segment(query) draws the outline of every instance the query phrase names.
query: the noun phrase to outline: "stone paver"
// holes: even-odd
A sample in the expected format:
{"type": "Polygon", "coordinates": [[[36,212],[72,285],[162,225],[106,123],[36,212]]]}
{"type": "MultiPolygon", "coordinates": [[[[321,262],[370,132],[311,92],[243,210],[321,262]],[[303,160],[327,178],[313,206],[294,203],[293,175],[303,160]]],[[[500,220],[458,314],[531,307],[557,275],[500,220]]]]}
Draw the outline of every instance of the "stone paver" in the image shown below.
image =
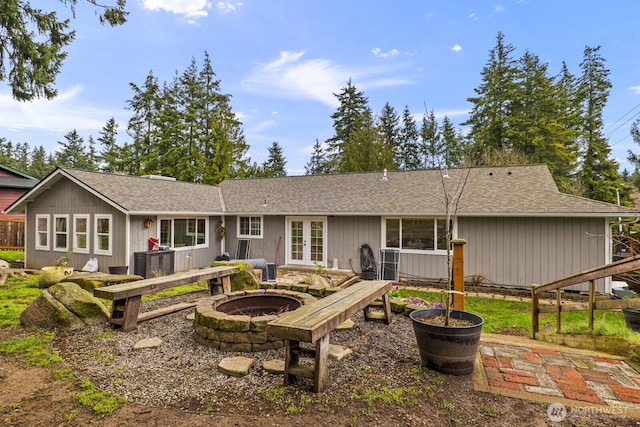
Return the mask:
{"type": "Polygon", "coordinates": [[[487,339],[482,338],[480,345],[478,359],[474,382],[479,389],[500,394],[508,394],[530,399],[549,402],[559,398],[573,406],[589,405],[617,406],[626,408],[640,414],[640,373],[620,357],[557,346],[548,345],[531,340],[521,339],[514,339],[510,341],[487,339]]]}

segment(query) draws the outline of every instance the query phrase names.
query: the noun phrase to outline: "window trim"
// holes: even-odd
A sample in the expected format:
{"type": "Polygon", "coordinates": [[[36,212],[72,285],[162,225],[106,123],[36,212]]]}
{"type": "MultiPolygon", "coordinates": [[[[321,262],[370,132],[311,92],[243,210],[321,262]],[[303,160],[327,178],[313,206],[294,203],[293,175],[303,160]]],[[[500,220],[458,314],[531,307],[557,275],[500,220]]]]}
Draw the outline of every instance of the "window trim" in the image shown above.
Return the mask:
{"type": "MultiPolygon", "coordinates": [[[[381,248],[388,249],[399,249],[400,253],[423,254],[444,255],[448,254],[446,249],[429,249],[425,250],[417,249],[407,249],[400,247],[398,248],[386,246],[386,228],[387,220],[394,219],[398,219],[400,224],[400,241],[402,241],[402,219],[412,219],[433,220],[434,232],[434,239],[436,242],[438,238],[437,229],[437,220],[446,220],[445,216],[386,216],[381,218],[381,248]]],[[[453,222],[451,233],[452,233],[452,239],[455,239],[457,235],[457,218],[450,218],[453,222]]]]}
{"type": "Polygon", "coordinates": [[[48,251],[50,250],[50,232],[51,218],[49,214],[35,214],[35,250],[39,250],[48,251]],[[40,219],[46,219],[46,230],[42,231],[38,230],[40,219]],[[46,245],[40,245],[39,236],[44,233],[46,237],[46,245]]]}
{"type": "Polygon", "coordinates": [[[94,240],[94,254],[99,255],[104,255],[111,256],[113,249],[113,218],[111,214],[95,214],[93,224],[94,222],[94,230],[93,234],[94,240]],[[108,234],[109,244],[109,248],[106,250],[99,248],[100,241],[100,237],[106,233],[99,233],[98,220],[108,219],[109,223],[109,230],[108,234]]]}
{"type": "Polygon", "coordinates": [[[82,253],[89,254],[91,246],[90,239],[91,234],[90,231],[90,214],[73,214],[73,249],[74,253],[82,253]],[[76,219],[85,219],[86,223],[86,232],[82,233],[77,230],[77,226],[76,219]],[[80,234],[85,234],[86,238],[86,248],[81,248],[77,246],[77,238],[80,234]]]}
{"type": "MultiPolygon", "coordinates": [[[[179,251],[208,248],[209,246],[209,229],[210,225],[209,217],[205,216],[162,216],[157,218],[157,236],[161,235],[161,225],[163,221],[170,221],[171,225],[171,243],[168,245],[172,250],[179,251]],[[190,245],[175,247],[175,220],[193,220],[196,227],[196,230],[191,230],[187,229],[184,234],[187,236],[197,236],[197,222],[202,219],[204,223],[204,243],[200,244],[190,245]]],[[[160,245],[165,245],[169,242],[163,242],[160,236],[160,245]]],[[[187,222],[187,228],[191,225],[187,222]]]]}
{"type": "Polygon", "coordinates": [[[70,238],[69,240],[70,234],[69,214],[53,214],[53,239],[52,244],[54,252],[69,252],[70,238]],[[66,223],[66,230],[63,232],[58,232],[57,227],[57,219],[64,219],[66,223]],[[66,246],[62,247],[57,246],[57,235],[66,235],[66,246]]]}
{"type": "Polygon", "coordinates": [[[264,234],[264,219],[263,215],[239,215],[237,217],[236,224],[237,238],[260,239],[262,239],[264,234]],[[249,218],[249,229],[251,233],[252,226],[251,228],[252,219],[258,219],[260,226],[260,233],[256,235],[250,234],[241,234],[241,218],[249,218]]]}

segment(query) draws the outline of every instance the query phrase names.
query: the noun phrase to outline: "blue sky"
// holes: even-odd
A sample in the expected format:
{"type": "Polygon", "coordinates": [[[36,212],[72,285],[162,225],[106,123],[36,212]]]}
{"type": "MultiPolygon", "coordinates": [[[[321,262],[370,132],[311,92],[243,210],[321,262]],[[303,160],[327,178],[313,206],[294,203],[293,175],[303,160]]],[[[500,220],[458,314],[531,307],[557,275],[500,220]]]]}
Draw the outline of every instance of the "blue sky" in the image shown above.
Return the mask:
{"type": "MultiPolygon", "coordinates": [[[[130,115],[125,103],[133,96],[129,83],[142,84],[150,70],[162,81],[170,81],[176,72],[184,71],[194,57],[200,66],[206,50],[224,93],[232,95],[232,108],[242,122],[252,161],[261,163],[268,157],[267,148],[276,140],[283,148],[289,175],[302,175],[315,139],[323,141],[333,135],[331,115],[338,105],[335,96],[349,79],[368,99],[373,112],[378,114],[387,101],[400,114],[406,104],[419,122],[425,110],[433,110],[440,120],[446,114],[456,125],[464,121],[471,106],[467,99],[473,95],[500,30],[505,36],[505,41],[515,47],[514,58],[518,58],[528,50],[549,64],[549,74],[559,73],[562,60],[577,75],[585,46],[600,46],[613,86],[605,112],[605,134],[609,139],[614,158],[625,168],[628,148],[640,153],[640,147],[629,137],[629,127],[640,114],[640,30],[637,23],[640,12],[639,1],[549,0],[456,1],[304,0],[253,0],[231,1],[197,0],[128,0],[129,20],[125,25],[113,28],[99,25],[93,9],[81,4],[72,23],[77,33],[57,82],[58,98],[22,103],[12,100],[6,82],[0,83],[0,137],[53,151],[66,133],[74,129],[87,141],[89,134],[95,138],[110,116],[120,124],[119,142],[127,141],[126,123],[130,115]]],[[[71,13],[53,0],[32,0],[32,5],[46,9],[58,6],[62,17],[71,13]]]]}

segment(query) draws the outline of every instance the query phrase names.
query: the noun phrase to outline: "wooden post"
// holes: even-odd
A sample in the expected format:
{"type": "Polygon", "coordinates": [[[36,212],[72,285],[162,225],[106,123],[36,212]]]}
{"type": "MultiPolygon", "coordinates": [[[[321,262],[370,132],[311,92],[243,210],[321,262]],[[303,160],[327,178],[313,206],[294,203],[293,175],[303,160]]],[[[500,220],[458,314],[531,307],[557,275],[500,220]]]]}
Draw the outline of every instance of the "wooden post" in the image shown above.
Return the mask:
{"type": "Polygon", "coordinates": [[[538,285],[532,285],[531,293],[532,307],[532,338],[534,339],[536,338],[536,334],[539,330],[539,302],[538,295],[535,288],[538,285]]]}
{"type": "Polygon", "coordinates": [[[453,297],[453,307],[454,309],[463,311],[465,309],[464,298],[464,244],[466,244],[466,240],[462,239],[453,239],[451,242],[453,246],[453,263],[452,267],[453,283],[453,288],[454,292],[453,297]]]}
{"type": "Polygon", "coordinates": [[[595,280],[590,280],[589,283],[589,328],[592,332],[594,328],[594,320],[595,298],[595,280]]]}

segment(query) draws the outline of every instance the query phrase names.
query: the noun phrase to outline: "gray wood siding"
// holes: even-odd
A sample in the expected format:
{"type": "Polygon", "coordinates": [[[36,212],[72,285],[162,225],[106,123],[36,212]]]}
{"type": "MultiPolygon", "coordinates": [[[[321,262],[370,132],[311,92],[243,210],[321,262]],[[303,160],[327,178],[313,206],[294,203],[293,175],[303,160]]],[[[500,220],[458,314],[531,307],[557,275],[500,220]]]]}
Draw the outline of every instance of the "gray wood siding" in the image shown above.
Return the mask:
{"type": "MultiPolygon", "coordinates": [[[[249,258],[263,258],[269,263],[275,263],[278,244],[280,240],[278,259],[278,264],[282,264],[285,259],[285,216],[264,216],[262,225],[263,227],[263,234],[262,238],[248,238],[251,242],[249,258]]],[[[226,233],[225,250],[233,260],[235,256],[237,243],[237,216],[227,216],[225,220],[226,233]]]]}
{"type": "Polygon", "coordinates": [[[126,258],[126,216],[122,213],[108,204],[79,187],[67,179],[62,179],[41,195],[27,206],[27,236],[25,241],[26,263],[29,268],[40,268],[50,265],[55,265],[55,261],[62,253],[53,251],[53,214],[69,214],[69,240],[70,250],[72,250],[73,236],[73,214],[89,214],[89,229],[90,249],[89,254],[72,253],[69,265],[79,271],[90,257],[97,258],[100,272],[108,272],[108,267],[127,265],[126,258]],[[112,256],[94,255],[94,218],[95,214],[112,214],[112,256]],[[50,214],[50,225],[49,236],[51,251],[35,250],[35,240],[36,214],[50,214]]]}
{"type": "MultiPolygon", "coordinates": [[[[220,254],[220,240],[218,240],[216,233],[216,228],[220,220],[219,217],[208,217],[208,238],[209,246],[206,248],[175,250],[174,257],[174,271],[184,271],[195,268],[199,268],[210,266],[216,256],[220,254]]],[[[159,238],[159,225],[157,216],[131,216],[130,223],[131,248],[129,260],[129,272],[133,273],[134,259],[134,252],[147,252],[149,238],[154,237],[159,238]],[[147,217],[153,220],[153,225],[148,228],[144,228],[144,221],[147,217]]]]}
{"type": "Polygon", "coordinates": [[[381,232],[380,217],[328,217],[327,238],[327,265],[329,268],[333,267],[333,260],[337,258],[339,269],[353,269],[356,273],[361,273],[360,256],[360,247],[366,243],[373,249],[376,260],[378,262],[381,239],[381,232]]]}
{"type": "MultiPolygon", "coordinates": [[[[605,232],[603,219],[589,218],[459,218],[458,229],[458,236],[466,240],[465,251],[465,276],[482,275],[494,284],[528,288],[533,284],[542,284],[586,270],[605,263],[605,232]]],[[[598,281],[598,288],[603,291],[604,281],[598,281]]],[[[579,285],[573,289],[586,289],[586,286],[579,285]]]]}

